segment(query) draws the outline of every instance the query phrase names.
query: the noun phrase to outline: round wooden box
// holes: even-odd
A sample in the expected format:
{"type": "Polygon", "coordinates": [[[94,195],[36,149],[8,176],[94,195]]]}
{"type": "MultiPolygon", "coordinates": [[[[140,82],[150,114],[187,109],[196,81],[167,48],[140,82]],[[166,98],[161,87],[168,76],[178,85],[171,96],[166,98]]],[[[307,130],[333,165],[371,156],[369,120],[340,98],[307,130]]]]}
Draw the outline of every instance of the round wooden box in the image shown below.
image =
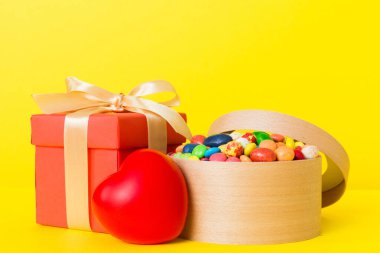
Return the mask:
{"type": "Polygon", "coordinates": [[[329,134],[312,124],[291,116],[275,112],[256,110],[246,110],[235,112],[222,116],[213,123],[209,131],[209,135],[239,129],[248,129],[261,130],[280,133],[319,147],[326,155],[328,163],[328,168],[322,177],[321,158],[306,160],[283,162],[253,163],[239,163],[205,162],[174,158],[175,162],[179,165],[187,181],[189,192],[189,208],[187,222],[181,237],[196,241],[225,244],[269,244],[284,243],[305,240],[318,236],[320,232],[320,219],[321,208],[336,202],[344,192],[348,174],[349,162],[347,154],[341,145],[329,134]]]}

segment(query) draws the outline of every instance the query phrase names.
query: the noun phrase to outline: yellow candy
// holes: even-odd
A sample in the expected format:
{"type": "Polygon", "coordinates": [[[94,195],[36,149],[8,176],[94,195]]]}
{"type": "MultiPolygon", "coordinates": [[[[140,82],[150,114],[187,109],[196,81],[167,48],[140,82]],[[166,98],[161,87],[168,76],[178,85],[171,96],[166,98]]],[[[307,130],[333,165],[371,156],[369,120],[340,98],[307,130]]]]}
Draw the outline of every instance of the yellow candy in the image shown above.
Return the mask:
{"type": "Polygon", "coordinates": [[[194,155],[190,156],[190,157],[186,159],[191,160],[198,160],[200,159],[196,156],[192,156],[194,155]]]}
{"type": "Polygon", "coordinates": [[[247,144],[247,145],[244,150],[244,155],[249,156],[252,151],[256,148],[256,144],[254,143],[251,143],[247,144]]]}
{"type": "Polygon", "coordinates": [[[246,133],[251,133],[254,131],[252,130],[236,130],[233,132],[237,132],[242,134],[243,135],[246,133]]]}
{"type": "Polygon", "coordinates": [[[303,147],[305,144],[303,142],[297,141],[296,143],[295,141],[294,147],[299,147],[297,146],[303,147]]]}
{"type": "Polygon", "coordinates": [[[227,144],[223,144],[225,145],[222,145],[218,147],[221,151],[223,153],[225,153],[227,148],[227,144]]]}
{"type": "Polygon", "coordinates": [[[285,145],[290,148],[294,149],[295,147],[294,139],[290,138],[291,137],[286,137],[285,140],[285,145]]]}

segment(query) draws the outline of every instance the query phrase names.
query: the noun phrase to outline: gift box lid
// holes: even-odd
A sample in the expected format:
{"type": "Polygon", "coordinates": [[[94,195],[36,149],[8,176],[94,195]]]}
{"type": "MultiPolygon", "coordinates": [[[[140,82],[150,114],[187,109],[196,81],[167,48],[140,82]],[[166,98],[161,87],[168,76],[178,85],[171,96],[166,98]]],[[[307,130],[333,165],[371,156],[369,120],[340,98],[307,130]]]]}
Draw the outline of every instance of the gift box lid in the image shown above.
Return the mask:
{"type": "MultiPolygon", "coordinates": [[[[143,114],[128,112],[123,113],[94,114],[89,117],[88,134],[88,148],[117,149],[140,148],[147,147],[148,143],[148,132],[146,118],[143,114]]],[[[64,140],[63,136],[64,132],[64,128],[65,114],[40,114],[31,116],[32,138],[32,144],[37,146],[56,147],[63,147],[64,140]]],[[[167,123],[167,139],[168,145],[175,144],[179,144],[185,141],[184,137],[174,131],[171,126],[167,123]]],[[[186,114],[180,113],[182,117],[186,122],[186,114]]]]}

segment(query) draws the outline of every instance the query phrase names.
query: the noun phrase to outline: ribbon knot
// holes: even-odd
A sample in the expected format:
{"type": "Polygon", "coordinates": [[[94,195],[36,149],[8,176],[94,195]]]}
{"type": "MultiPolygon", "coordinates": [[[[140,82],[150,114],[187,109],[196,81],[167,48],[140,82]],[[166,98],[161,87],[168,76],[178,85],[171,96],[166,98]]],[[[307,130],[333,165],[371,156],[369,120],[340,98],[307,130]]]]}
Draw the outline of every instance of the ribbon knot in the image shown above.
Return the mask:
{"type": "Polygon", "coordinates": [[[69,77],[66,79],[67,89],[67,93],[39,94],[34,94],[33,97],[39,107],[43,112],[48,114],[55,113],[68,113],[68,115],[81,117],[88,116],[95,113],[116,112],[130,111],[144,114],[148,118],[148,123],[154,118],[160,118],[170,124],[176,132],[184,136],[188,139],[191,139],[191,133],[185,122],[179,114],[174,110],[169,107],[178,106],[180,102],[179,97],[173,86],[168,82],[161,80],[143,83],[135,87],[125,96],[123,93],[115,94],[96,86],[77,79],[74,77],[69,77]],[[142,97],[157,94],[164,92],[169,92],[175,95],[169,101],[157,102],[142,97]]]}
{"type": "Polygon", "coordinates": [[[121,94],[116,95],[114,100],[110,106],[111,110],[115,112],[121,112],[125,111],[124,105],[123,104],[123,100],[125,96],[123,93],[119,93],[121,94]]]}
{"type": "Polygon", "coordinates": [[[156,81],[143,83],[135,87],[126,95],[122,94],[115,94],[94,85],[79,80],[73,77],[66,78],[67,89],[67,93],[45,94],[36,94],[32,96],[42,111],[47,114],[56,113],[67,113],[64,125],[64,150],[66,205],[67,227],[89,230],[91,229],[89,221],[88,190],[88,160],[87,133],[89,116],[96,113],[117,112],[129,111],[144,114],[147,120],[148,136],[148,147],[154,149],[161,151],[166,153],[167,141],[167,127],[166,121],[170,124],[176,132],[184,136],[188,139],[191,139],[191,133],[184,120],[179,114],[170,107],[179,105],[179,97],[174,88],[171,84],[165,81],[156,81]],[[142,97],[155,94],[162,92],[169,92],[174,94],[173,98],[167,101],[161,102],[156,102],[142,97]]]}

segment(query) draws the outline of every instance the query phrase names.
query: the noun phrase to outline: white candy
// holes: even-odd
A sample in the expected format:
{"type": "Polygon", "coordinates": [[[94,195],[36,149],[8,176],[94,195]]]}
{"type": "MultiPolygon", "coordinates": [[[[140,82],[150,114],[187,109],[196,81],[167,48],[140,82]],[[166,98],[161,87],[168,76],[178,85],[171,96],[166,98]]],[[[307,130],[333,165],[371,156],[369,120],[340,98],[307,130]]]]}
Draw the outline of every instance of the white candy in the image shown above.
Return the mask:
{"type": "Polygon", "coordinates": [[[305,158],[307,159],[311,159],[315,158],[319,156],[319,151],[317,147],[312,145],[305,145],[302,149],[301,151],[305,158]]]}
{"type": "Polygon", "coordinates": [[[233,140],[235,140],[239,139],[242,135],[242,133],[237,132],[233,132],[229,135],[231,136],[233,140]]]}
{"type": "Polygon", "coordinates": [[[235,142],[239,142],[243,147],[245,149],[248,144],[251,143],[247,138],[239,138],[235,140],[237,141],[235,142]]]}

